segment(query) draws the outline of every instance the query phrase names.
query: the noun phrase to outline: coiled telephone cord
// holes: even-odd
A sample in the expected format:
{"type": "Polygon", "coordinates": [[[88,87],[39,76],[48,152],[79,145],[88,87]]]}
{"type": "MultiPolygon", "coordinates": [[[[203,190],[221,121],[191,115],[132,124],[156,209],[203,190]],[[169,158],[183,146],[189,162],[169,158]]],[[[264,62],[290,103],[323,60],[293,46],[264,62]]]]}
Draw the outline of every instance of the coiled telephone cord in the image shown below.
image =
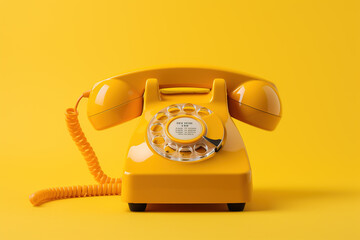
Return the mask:
{"type": "Polygon", "coordinates": [[[109,195],[121,195],[121,178],[112,178],[107,176],[102,170],[97,157],[89,142],[87,140],[80,126],[78,118],[77,106],[82,98],[87,98],[89,95],[89,91],[84,93],[78,100],[74,108],[67,109],[65,114],[68,130],[73,140],[82,154],[87,164],[89,170],[99,184],[97,185],[72,186],[51,188],[38,191],[30,196],[30,201],[34,206],[38,206],[46,202],[54,200],[61,199],[80,197],[102,196],[109,195]]]}

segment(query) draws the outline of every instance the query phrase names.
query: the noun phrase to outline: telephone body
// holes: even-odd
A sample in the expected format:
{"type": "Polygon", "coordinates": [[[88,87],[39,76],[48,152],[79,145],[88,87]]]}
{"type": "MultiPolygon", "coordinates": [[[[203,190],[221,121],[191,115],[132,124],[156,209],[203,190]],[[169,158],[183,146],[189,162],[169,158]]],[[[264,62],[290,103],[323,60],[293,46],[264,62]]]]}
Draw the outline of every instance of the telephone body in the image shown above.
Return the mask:
{"type": "MultiPolygon", "coordinates": [[[[180,67],[145,70],[121,75],[97,83],[90,92],[86,92],[82,97],[88,97],[87,115],[95,129],[100,130],[109,128],[140,116],[138,125],[130,139],[122,179],[112,179],[103,173],[90,146],[85,139],[77,121],[68,120],[69,131],[87,161],[90,171],[101,185],[68,188],[66,193],[52,190],[43,190],[31,196],[32,204],[37,205],[50,200],[71,197],[110,195],[122,195],[122,200],[128,203],[131,211],[144,211],[148,203],[165,204],[178,203],[185,204],[218,203],[227,204],[230,211],[243,211],[246,202],[250,200],[252,189],[251,169],[245,147],[240,134],[231,117],[260,128],[273,131],[281,117],[281,107],[278,91],[273,83],[242,74],[213,69],[180,67]]],[[[76,108],[68,113],[74,118],[77,113],[76,108]]]]}

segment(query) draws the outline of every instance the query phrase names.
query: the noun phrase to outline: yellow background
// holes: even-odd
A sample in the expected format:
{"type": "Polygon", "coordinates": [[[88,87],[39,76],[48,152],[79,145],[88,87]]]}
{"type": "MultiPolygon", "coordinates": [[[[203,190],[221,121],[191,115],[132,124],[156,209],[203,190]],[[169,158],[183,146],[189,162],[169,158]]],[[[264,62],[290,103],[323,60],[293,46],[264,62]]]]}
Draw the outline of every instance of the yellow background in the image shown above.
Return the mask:
{"type": "MultiPolygon", "coordinates": [[[[359,239],[360,201],[359,153],[360,141],[359,53],[360,21],[359,1],[194,1],[53,1],[2,1],[0,7],[0,105],[1,109],[0,142],[0,239],[211,239],[312,239],[359,239]],[[198,65],[229,69],[259,76],[273,81],[279,89],[283,105],[283,118],[275,132],[264,131],[239,122],[237,124],[246,144],[253,172],[254,198],[243,213],[224,212],[225,206],[150,206],[148,213],[131,213],[119,197],[104,197],[55,201],[36,208],[28,203],[28,195],[36,190],[48,187],[95,183],[88,171],[84,162],[67,133],[63,115],[65,108],[73,106],[78,96],[98,81],[118,74],[146,67],[164,66],[169,65],[198,65]]],[[[137,120],[97,133],[85,118],[85,101],[80,104],[80,120],[101,161],[104,171],[111,176],[119,176],[122,168],[122,154],[137,120]]]]}

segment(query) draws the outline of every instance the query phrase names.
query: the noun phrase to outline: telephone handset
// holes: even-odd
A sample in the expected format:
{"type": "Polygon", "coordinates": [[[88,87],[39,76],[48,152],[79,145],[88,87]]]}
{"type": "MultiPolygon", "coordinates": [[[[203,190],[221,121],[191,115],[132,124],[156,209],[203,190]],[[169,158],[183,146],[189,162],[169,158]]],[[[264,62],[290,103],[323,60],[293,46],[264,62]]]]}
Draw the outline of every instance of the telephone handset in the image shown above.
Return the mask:
{"type": "Polygon", "coordinates": [[[273,130],[281,119],[281,106],[277,89],[273,83],[245,75],[221,70],[201,68],[166,68],[141,71],[125,74],[96,83],[91,91],[85,92],[79,99],[75,107],[66,110],[66,120],[70,134],[87,162],[89,170],[99,185],[52,188],[39,191],[29,197],[32,204],[37,205],[56,199],[91,196],[114,195],[122,195],[122,199],[128,203],[131,211],[144,211],[147,203],[227,203],[229,210],[241,211],[250,198],[252,186],[250,166],[242,139],[231,117],[262,129],[273,130]],[[130,141],[122,178],[110,178],[102,171],[97,158],[80,127],[78,119],[77,105],[83,97],[88,98],[87,116],[95,129],[100,130],[114,126],[140,116],[140,121],[130,141]]]}
{"type": "Polygon", "coordinates": [[[250,124],[254,126],[268,130],[273,130],[276,126],[280,119],[281,113],[281,107],[278,93],[275,85],[267,81],[255,79],[244,75],[223,71],[211,69],[189,68],[170,68],[168,69],[159,69],[136,72],[122,75],[100,82],[95,85],[89,98],[88,107],[88,118],[96,129],[104,129],[127,121],[141,115],[143,108],[143,97],[146,81],[151,78],[158,78],[159,88],[189,87],[211,89],[213,84],[213,80],[220,77],[226,81],[227,91],[228,107],[230,115],[239,120],[250,124]]]}

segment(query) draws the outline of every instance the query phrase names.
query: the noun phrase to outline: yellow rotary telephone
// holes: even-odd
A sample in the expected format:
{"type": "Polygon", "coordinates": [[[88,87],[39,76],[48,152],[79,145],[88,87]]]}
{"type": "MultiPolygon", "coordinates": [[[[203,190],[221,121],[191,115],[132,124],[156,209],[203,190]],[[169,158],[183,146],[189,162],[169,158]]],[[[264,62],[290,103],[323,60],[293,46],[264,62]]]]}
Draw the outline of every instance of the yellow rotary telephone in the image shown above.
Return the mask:
{"type": "Polygon", "coordinates": [[[112,195],[122,195],[122,199],[128,203],[131,211],[144,211],[148,203],[227,203],[229,211],[242,211],[245,205],[250,199],[252,189],[251,170],[242,138],[231,117],[262,129],[273,130],[279,122],[281,115],[281,106],[277,89],[273,83],[236,73],[214,69],[178,67],[146,70],[125,74],[96,83],[91,91],[85,92],[79,99],[74,108],[67,109],[66,118],[69,132],[85,158],[91,173],[100,184],[96,185],[53,188],[38,191],[30,196],[30,200],[33,205],[39,205],[50,200],[77,197],[112,195]],[[88,98],[87,116],[95,129],[100,130],[114,126],[140,116],[140,121],[130,141],[122,178],[110,178],[101,169],[97,158],[80,127],[78,120],[77,105],[83,97],[88,98]]]}

